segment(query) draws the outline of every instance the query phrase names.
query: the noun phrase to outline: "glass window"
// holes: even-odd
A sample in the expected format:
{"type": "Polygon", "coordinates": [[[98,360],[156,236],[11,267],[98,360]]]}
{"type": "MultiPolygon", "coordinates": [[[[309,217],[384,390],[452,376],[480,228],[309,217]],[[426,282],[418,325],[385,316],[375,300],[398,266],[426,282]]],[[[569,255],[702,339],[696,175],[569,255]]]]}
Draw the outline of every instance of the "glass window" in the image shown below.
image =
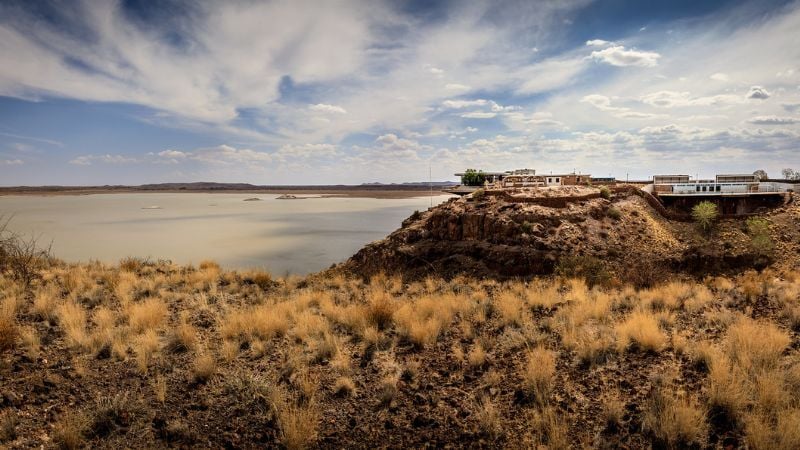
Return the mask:
{"type": "Polygon", "coordinates": [[[697,186],[696,187],[696,191],[699,192],[700,192],[701,188],[699,185],[697,186]]]}

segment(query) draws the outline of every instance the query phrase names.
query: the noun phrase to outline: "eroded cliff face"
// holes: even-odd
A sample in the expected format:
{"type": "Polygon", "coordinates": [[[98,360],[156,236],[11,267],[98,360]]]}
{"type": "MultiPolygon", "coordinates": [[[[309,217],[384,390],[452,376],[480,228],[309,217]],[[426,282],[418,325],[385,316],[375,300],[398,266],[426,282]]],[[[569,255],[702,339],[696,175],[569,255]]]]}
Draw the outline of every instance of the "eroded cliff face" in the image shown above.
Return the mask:
{"type": "MultiPolygon", "coordinates": [[[[406,219],[402,227],[383,240],[368,245],[338,268],[367,277],[381,272],[400,273],[413,279],[431,275],[451,277],[459,274],[502,278],[551,274],[563,257],[592,257],[601,261],[614,277],[625,278],[628,273],[645,269],[662,271],[665,275],[676,271],[697,274],[739,269],[753,265],[755,258],[742,220],[724,220],[712,236],[701,234],[692,223],[668,221],[654,210],[640,197],[622,191],[609,199],[595,198],[568,203],[561,209],[488,196],[478,201],[463,198],[455,199],[406,219]]],[[[791,214],[798,214],[796,207],[788,206],[767,214],[777,228],[786,229],[780,223],[791,223],[791,214]]],[[[800,236],[793,235],[776,252],[796,250],[800,236]]]]}

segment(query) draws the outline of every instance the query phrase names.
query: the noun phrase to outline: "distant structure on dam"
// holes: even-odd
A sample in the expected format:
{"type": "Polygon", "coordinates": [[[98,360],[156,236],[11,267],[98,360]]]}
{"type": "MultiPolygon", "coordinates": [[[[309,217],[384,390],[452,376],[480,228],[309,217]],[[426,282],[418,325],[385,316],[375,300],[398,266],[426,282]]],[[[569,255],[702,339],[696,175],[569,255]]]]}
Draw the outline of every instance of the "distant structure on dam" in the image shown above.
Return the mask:
{"type": "Polygon", "coordinates": [[[467,195],[479,189],[485,189],[489,192],[512,192],[519,198],[539,192],[543,189],[557,189],[564,186],[606,185],[611,187],[622,185],[619,189],[630,189],[632,184],[649,194],[665,208],[678,215],[687,214],[699,202],[708,201],[717,205],[723,216],[739,216],[757,213],[763,210],[780,206],[790,200],[798,182],[791,180],[763,180],[754,174],[717,174],[714,179],[693,179],[688,175],[655,175],[648,181],[627,181],[617,180],[613,177],[599,178],[580,173],[546,174],[538,174],[532,169],[521,169],[502,172],[486,172],[469,169],[465,172],[454,174],[461,178],[462,184],[445,191],[460,195],[467,195]]]}
{"type": "Polygon", "coordinates": [[[646,185],[643,189],[653,194],[668,208],[679,210],[688,211],[696,204],[702,201],[709,201],[716,204],[723,215],[744,215],[754,213],[763,208],[770,208],[779,206],[786,202],[794,191],[795,184],[787,182],[760,180],[757,175],[749,174],[721,174],[712,179],[692,179],[687,175],[654,175],[652,184],[646,185]]]}

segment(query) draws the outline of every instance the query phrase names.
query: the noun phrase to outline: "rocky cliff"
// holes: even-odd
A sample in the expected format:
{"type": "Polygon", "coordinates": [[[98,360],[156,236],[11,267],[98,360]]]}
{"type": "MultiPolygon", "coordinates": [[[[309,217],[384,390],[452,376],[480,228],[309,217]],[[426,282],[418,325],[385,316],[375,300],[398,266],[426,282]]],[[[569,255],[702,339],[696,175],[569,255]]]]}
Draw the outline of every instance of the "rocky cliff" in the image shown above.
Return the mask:
{"type": "Polygon", "coordinates": [[[648,283],[648,278],[666,277],[674,273],[698,275],[757,267],[783,261],[782,255],[800,250],[797,222],[800,212],[793,203],[766,214],[775,248],[766,255],[754,249],[742,218],[721,220],[710,234],[701,232],[691,223],[668,220],[639,196],[625,190],[614,193],[609,198],[583,193],[563,202],[542,202],[556,207],[518,200],[509,196],[487,195],[480,199],[464,198],[454,199],[424,212],[416,213],[403,222],[402,227],[384,239],[367,246],[338,268],[367,277],[380,272],[397,272],[413,279],[431,275],[452,277],[460,274],[483,277],[501,278],[550,274],[567,260],[572,264],[599,264],[610,276],[621,280],[648,283]]]}

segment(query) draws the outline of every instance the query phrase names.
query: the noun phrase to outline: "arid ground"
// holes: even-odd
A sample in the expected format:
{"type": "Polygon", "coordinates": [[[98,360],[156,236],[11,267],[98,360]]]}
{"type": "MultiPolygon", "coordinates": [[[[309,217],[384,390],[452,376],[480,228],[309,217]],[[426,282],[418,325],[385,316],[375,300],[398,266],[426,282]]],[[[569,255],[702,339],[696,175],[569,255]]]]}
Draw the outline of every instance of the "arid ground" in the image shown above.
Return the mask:
{"type": "MultiPolygon", "coordinates": [[[[116,265],[72,264],[51,260],[20,258],[33,252],[5,252],[0,280],[0,445],[12,448],[161,448],[165,447],[408,448],[428,447],[543,448],[717,448],[800,449],[800,272],[787,250],[796,244],[784,242],[772,250],[783,259],[757,271],[743,267],[714,275],[662,267],[666,277],[630,278],[611,263],[607,274],[559,261],[552,273],[530,277],[413,276],[354,273],[364,255],[334,269],[306,277],[274,278],[267,273],[225,271],[209,260],[196,267],[128,258],[116,265]]],[[[617,239],[615,220],[631,228],[652,226],[644,206],[621,197],[610,201],[622,216],[608,218],[609,205],[594,199],[581,208],[606,212],[576,224],[617,239]]],[[[727,221],[713,236],[681,238],[682,254],[697,240],[736,234],[727,250],[746,252],[748,234],[727,221]]],[[[784,234],[795,205],[766,218],[773,233],[784,234]]],[[[407,222],[406,228],[419,231],[422,222],[456,207],[451,203],[407,222]]],[[[521,227],[526,236],[567,236],[553,245],[573,240],[563,232],[553,234],[530,223],[521,227]]],[[[663,236],[692,225],[657,222],[663,236]]],[[[543,217],[544,211],[525,208],[519,217],[543,217]]],[[[597,258],[589,245],[581,258],[597,258]]],[[[548,220],[569,228],[577,222],[548,220]]]]}

